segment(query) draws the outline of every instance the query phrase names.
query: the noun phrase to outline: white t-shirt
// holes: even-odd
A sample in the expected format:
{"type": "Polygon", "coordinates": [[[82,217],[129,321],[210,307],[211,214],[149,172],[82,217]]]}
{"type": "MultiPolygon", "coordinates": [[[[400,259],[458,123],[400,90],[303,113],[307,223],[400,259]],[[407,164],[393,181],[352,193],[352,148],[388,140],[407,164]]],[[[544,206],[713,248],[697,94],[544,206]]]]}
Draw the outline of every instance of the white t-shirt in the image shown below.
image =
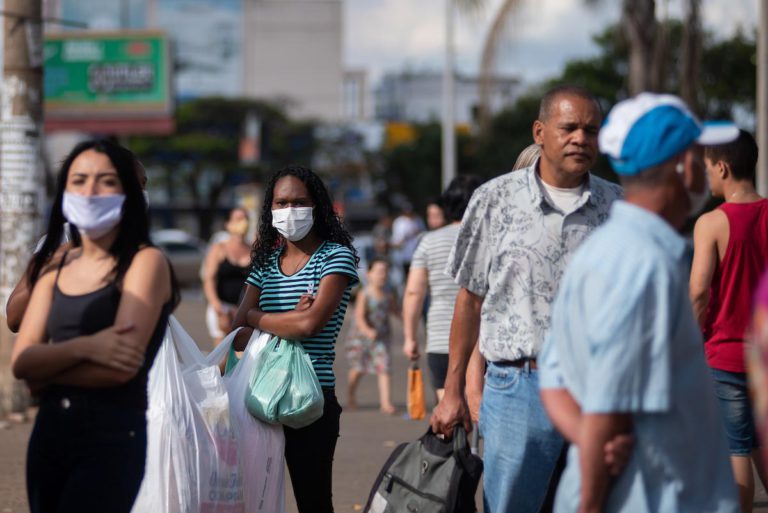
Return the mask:
{"type": "Polygon", "coordinates": [[[403,215],[396,217],[393,223],[392,234],[392,243],[399,246],[403,245],[393,252],[393,259],[398,263],[410,262],[417,247],[420,239],[419,235],[426,229],[423,222],[418,216],[410,217],[403,215]]]}
{"type": "Polygon", "coordinates": [[[584,183],[574,188],[561,188],[550,185],[544,182],[537,174],[536,176],[539,183],[542,185],[544,193],[551,202],[566,215],[575,211],[584,191],[584,183]]]}

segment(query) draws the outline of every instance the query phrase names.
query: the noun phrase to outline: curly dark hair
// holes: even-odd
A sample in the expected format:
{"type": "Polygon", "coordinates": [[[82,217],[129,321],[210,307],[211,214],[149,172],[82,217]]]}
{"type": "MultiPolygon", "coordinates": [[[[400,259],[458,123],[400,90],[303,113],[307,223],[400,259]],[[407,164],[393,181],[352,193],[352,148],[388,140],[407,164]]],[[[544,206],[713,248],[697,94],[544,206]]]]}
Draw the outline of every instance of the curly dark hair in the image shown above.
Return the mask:
{"type": "Polygon", "coordinates": [[[330,195],[324,183],[311,169],[301,166],[288,166],[276,172],[271,178],[267,186],[259,223],[259,232],[251,252],[251,261],[254,268],[267,266],[274,251],[282,249],[287,242],[272,225],[272,204],[275,185],[283,177],[292,176],[302,181],[306,187],[314,204],[313,216],[314,222],[312,230],[321,240],[333,242],[347,247],[353,252],[356,263],[360,263],[356,250],[352,244],[352,237],[345,228],[339,216],[335,213],[330,195]]]}

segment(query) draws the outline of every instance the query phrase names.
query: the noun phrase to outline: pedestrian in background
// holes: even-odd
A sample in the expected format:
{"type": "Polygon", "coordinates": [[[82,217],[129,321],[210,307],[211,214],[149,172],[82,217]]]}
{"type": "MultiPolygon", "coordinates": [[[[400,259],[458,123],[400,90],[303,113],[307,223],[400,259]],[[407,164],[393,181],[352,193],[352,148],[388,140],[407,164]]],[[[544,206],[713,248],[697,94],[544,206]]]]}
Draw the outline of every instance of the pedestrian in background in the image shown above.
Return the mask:
{"type": "Polygon", "coordinates": [[[411,203],[406,201],[402,206],[400,215],[394,220],[392,228],[392,237],[390,247],[393,251],[392,258],[395,265],[399,266],[402,272],[400,284],[405,282],[414,252],[418,244],[420,235],[424,232],[425,228],[424,222],[415,212],[411,203]]]}
{"type": "Polygon", "coordinates": [[[399,314],[397,297],[394,291],[389,288],[389,263],[383,259],[375,259],[368,263],[367,283],[363,289],[358,292],[355,301],[355,326],[348,339],[346,346],[346,352],[350,367],[348,378],[348,408],[357,409],[356,392],[360,380],[364,374],[375,374],[377,378],[381,412],[390,415],[397,412],[391,400],[391,337],[390,316],[399,314]]]}
{"type": "Polygon", "coordinates": [[[426,218],[427,230],[432,231],[438,229],[446,225],[448,221],[443,206],[441,197],[437,197],[429,200],[426,207],[426,218]]]}
{"type": "Polygon", "coordinates": [[[460,288],[444,272],[450,252],[456,240],[463,214],[475,189],[483,182],[475,175],[461,175],[453,179],[439,200],[450,224],[441,228],[425,233],[416,249],[408,276],[403,303],[404,354],[412,360],[417,360],[420,355],[416,336],[427,294],[430,298],[426,327],[427,341],[426,345],[427,361],[433,386],[436,392],[438,402],[442,399],[445,379],[448,367],[448,343],[453,307],[460,288]]]}
{"type": "Polygon", "coordinates": [[[710,375],[704,357],[701,334],[688,297],[689,255],[686,242],[679,232],[690,216],[699,212],[706,201],[706,180],[700,144],[716,144],[734,139],[738,132],[732,125],[728,131],[706,130],[677,96],[644,93],[614,106],[600,132],[600,149],[607,154],[624,187],[626,201],[615,202],[609,220],[583,243],[570,262],[552,311],[552,325],[540,357],[542,397],[550,418],[570,444],[567,465],[556,494],[556,513],[626,512],[737,513],[738,499],[729,462],[727,444],[710,375]],[[611,468],[605,450],[615,438],[630,433],[635,440],[634,452],[622,472],[611,468]]]}
{"type": "MultiPolygon", "coordinates": [[[[247,280],[246,291],[235,318],[234,327],[249,326],[302,344],[308,354],[324,394],[324,408],[322,418],[299,430],[285,426],[285,456],[298,508],[301,513],[333,513],[332,494],[333,459],[338,438],[341,409],[335,393],[336,380],[333,369],[336,342],[350,298],[351,290],[358,282],[357,270],[358,258],[350,236],[336,214],[327,188],[319,177],[309,169],[301,166],[290,166],[275,173],[267,186],[259,226],[259,233],[253,247],[251,272],[247,280]]],[[[243,350],[250,336],[247,330],[242,330],[234,345],[237,351],[243,350]]]]}
{"type": "Polygon", "coordinates": [[[143,480],[146,448],[147,376],[165,332],[168,317],[180,298],[169,263],[160,251],[151,245],[146,205],[131,152],[109,141],[91,141],[77,145],[62,164],[45,242],[30,263],[27,275],[33,291],[12,354],[13,373],[42,397],[30,440],[27,459],[27,484],[30,509],[33,513],[68,511],[102,512],[107,504],[109,511],[129,513],[143,480]],[[50,259],[61,243],[65,219],[78,231],[81,242],[64,252],[56,268],[50,269],[50,259]]]}
{"type": "Polygon", "coordinates": [[[390,259],[390,245],[392,234],[393,216],[386,210],[377,221],[372,230],[373,246],[372,251],[366,257],[367,260],[371,260],[374,258],[381,258],[390,259]]]}
{"type": "Polygon", "coordinates": [[[753,299],[762,274],[768,262],[768,201],[757,194],[754,185],[758,151],[754,138],[743,129],[736,140],[727,144],[705,147],[704,161],[713,196],[726,199],[718,208],[699,217],[694,229],[694,256],[690,280],[690,294],[695,316],[703,330],[705,355],[710,366],[728,440],[732,466],[740,494],[741,511],[751,513],[754,494],[753,462],[764,487],[766,476],[759,453],[759,445],[748,390],[744,346],[746,332],[752,321],[753,299]]]}
{"type": "Polygon", "coordinates": [[[446,270],[461,288],[456,300],[450,338],[449,361],[444,397],[435,410],[431,420],[433,431],[451,436],[454,424],[462,423],[468,432],[472,427],[465,397],[465,375],[472,350],[479,337],[480,351],[488,362],[480,414],[480,431],[484,439],[484,510],[490,513],[538,513],[544,505],[564,442],[547,417],[539,399],[537,356],[550,322],[550,309],[562,274],[572,254],[590,232],[606,219],[611,203],[622,195],[619,187],[588,173],[597,158],[597,135],[601,120],[600,105],[588,91],[574,86],[560,86],[547,92],[542,99],[538,118],[533,124],[533,139],[541,148],[541,158],[531,167],[503,175],[477,188],[465,214],[446,270]]]}
{"type": "Polygon", "coordinates": [[[250,268],[250,246],[245,239],[249,229],[249,219],[247,210],[241,207],[230,209],[225,227],[228,236],[225,240],[213,244],[207,253],[204,269],[203,289],[208,305],[206,312],[206,324],[215,347],[224,336],[231,331],[234,316],[244,290],[244,283],[250,268]]]}

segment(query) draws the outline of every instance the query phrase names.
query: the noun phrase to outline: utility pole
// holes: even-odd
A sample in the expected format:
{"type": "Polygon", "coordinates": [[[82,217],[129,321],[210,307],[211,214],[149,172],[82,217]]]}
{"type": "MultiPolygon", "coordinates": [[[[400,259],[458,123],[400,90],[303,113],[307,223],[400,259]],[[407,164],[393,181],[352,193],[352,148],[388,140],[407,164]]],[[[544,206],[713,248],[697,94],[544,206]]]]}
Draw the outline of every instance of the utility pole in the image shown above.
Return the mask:
{"type": "Polygon", "coordinates": [[[14,338],[7,327],[5,308],[9,294],[22,275],[36,241],[45,193],[41,155],[43,106],[42,72],[43,60],[42,19],[42,0],[4,0],[3,73],[0,91],[0,305],[2,309],[0,316],[0,419],[11,413],[24,414],[29,401],[26,386],[14,379],[10,370],[10,357],[14,338]]]}
{"type": "Polygon", "coordinates": [[[443,105],[442,128],[442,189],[444,190],[456,175],[456,153],[454,83],[455,78],[454,33],[455,0],[446,0],[445,39],[445,60],[443,72],[443,105]]]}
{"type": "Polygon", "coordinates": [[[757,97],[756,101],[757,113],[757,139],[759,150],[759,156],[757,172],[757,184],[759,195],[768,196],[768,80],[768,0],[759,0],[759,24],[757,36],[758,57],[757,62],[757,97]]]}

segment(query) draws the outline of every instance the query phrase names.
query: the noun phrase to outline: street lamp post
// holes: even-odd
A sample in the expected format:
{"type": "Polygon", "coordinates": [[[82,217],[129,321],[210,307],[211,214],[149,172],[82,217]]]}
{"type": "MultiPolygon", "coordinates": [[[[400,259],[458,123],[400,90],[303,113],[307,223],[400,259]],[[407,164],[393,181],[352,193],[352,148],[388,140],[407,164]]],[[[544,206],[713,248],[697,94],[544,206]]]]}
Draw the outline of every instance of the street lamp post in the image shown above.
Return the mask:
{"type": "Polygon", "coordinates": [[[445,41],[445,62],[443,72],[443,105],[442,128],[442,185],[443,191],[456,175],[456,153],[454,83],[455,78],[454,31],[455,0],[446,0],[445,41]]]}

